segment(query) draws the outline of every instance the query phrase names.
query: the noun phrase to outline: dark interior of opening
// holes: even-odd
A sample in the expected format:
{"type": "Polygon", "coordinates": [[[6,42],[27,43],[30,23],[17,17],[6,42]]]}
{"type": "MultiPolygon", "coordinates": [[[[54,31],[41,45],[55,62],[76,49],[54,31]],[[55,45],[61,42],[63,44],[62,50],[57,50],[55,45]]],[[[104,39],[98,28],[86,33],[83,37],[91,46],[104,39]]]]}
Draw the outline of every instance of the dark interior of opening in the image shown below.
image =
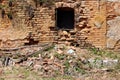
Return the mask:
{"type": "Polygon", "coordinates": [[[29,42],[24,44],[27,45],[36,45],[40,42],[38,41],[34,41],[34,39],[29,39],[29,42]]]}
{"type": "Polygon", "coordinates": [[[73,29],[74,27],[74,9],[72,8],[67,7],[63,7],[61,8],[57,8],[56,11],[56,25],[58,29],[73,29]]]}
{"type": "Polygon", "coordinates": [[[36,41],[32,38],[32,34],[31,31],[26,39],[28,40],[28,42],[23,44],[26,46],[27,45],[36,45],[40,42],[38,41],[36,41]]]}

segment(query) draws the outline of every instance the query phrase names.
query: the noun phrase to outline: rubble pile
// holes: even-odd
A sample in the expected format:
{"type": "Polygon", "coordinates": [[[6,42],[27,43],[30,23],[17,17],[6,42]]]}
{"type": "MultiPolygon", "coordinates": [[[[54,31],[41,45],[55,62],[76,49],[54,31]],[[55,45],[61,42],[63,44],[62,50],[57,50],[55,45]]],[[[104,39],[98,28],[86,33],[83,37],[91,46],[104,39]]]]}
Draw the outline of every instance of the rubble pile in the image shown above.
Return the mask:
{"type": "MultiPolygon", "coordinates": [[[[11,52],[11,54],[1,55],[0,65],[1,67],[6,66],[16,66],[16,65],[20,67],[24,67],[33,71],[39,73],[40,76],[47,77],[53,77],[61,75],[68,75],[78,77],[84,74],[88,74],[96,69],[104,71],[110,70],[115,68],[118,67],[119,61],[119,59],[117,58],[114,59],[110,58],[106,58],[95,56],[95,53],[97,56],[99,52],[99,54],[107,54],[102,52],[100,53],[100,51],[95,51],[95,48],[92,52],[92,54],[89,50],[85,49],[82,49],[78,47],[71,46],[67,46],[63,44],[56,45],[52,44],[44,44],[46,45],[36,46],[32,46],[21,48],[23,49],[19,48],[18,50],[13,49],[16,51],[9,50],[9,51],[6,50],[6,52],[10,52],[9,53],[11,52]]],[[[3,51],[5,52],[5,50],[3,51]]]]}
{"type": "MultiPolygon", "coordinates": [[[[45,76],[45,77],[47,76],[48,77],[60,75],[66,75],[77,76],[81,74],[84,74],[85,72],[85,71],[82,66],[83,63],[82,63],[80,58],[77,57],[76,50],[72,48],[68,48],[67,50],[67,47],[63,46],[55,46],[51,48],[46,50],[41,53],[28,58],[27,61],[24,62],[19,65],[24,66],[26,66],[33,69],[35,71],[39,72],[41,76],[45,76]]],[[[38,51],[37,53],[39,53],[38,51]]]]}

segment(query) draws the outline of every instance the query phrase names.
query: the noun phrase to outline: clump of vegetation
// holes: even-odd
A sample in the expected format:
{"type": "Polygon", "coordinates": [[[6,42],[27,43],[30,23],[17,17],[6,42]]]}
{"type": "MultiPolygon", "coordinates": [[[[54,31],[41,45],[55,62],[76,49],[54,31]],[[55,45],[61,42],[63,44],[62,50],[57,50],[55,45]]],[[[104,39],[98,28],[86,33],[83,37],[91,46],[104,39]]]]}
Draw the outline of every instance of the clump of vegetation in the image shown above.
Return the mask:
{"type": "Polygon", "coordinates": [[[65,54],[60,54],[56,53],[54,56],[58,59],[60,60],[64,60],[66,56],[65,54]]]}
{"type": "Polygon", "coordinates": [[[3,9],[7,6],[5,5],[0,4],[0,9],[3,9]]]}
{"type": "Polygon", "coordinates": [[[50,6],[54,4],[54,0],[35,0],[33,1],[37,4],[35,5],[39,4],[40,6],[44,6],[42,5],[46,6],[50,6]]]}
{"type": "Polygon", "coordinates": [[[5,14],[5,10],[3,9],[2,8],[1,13],[2,18],[4,18],[5,14]]]}
{"type": "Polygon", "coordinates": [[[41,57],[44,58],[50,58],[50,54],[48,54],[54,47],[54,45],[51,45],[51,46],[44,49],[40,51],[35,52],[34,54],[29,57],[38,57],[40,53],[41,55],[41,57]]]}
{"type": "Polygon", "coordinates": [[[52,51],[50,50],[54,49],[55,45],[54,44],[48,48],[45,49],[45,51],[52,51]]]}
{"type": "Polygon", "coordinates": [[[14,19],[13,18],[12,12],[8,12],[7,15],[10,20],[14,19]]]}
{"type": "Polygon", "coordinates": [[[34,10],[31,5],[30,5],[26,7],[26,10],[28,14],[29,18],[30,21],[34,16],[34,10]]]}
{"type": "Polygon", "coordinates": [[[115,58],[120,59],[120,54],[110,51],[105,50],[101,50],[97,48],[91,48],[88,50],[92,53],[91,54],[97,55],[101,57],[106,57],[115,59],[117,59],[115,58]]]}
{"type": "Polygon", "coordinates": [[[11,21],[13,18],[13,12],[11,7],[13,6],[13,1],[15,0],[9,0],[8,4],[9,5],[5,4],[4,5],[0,3],[1,15],[3,19],[6,14],[11,21]],[[6,9],[8,12],[5,14],[6,9]]]}
{"type": "Polygon", "coordinates": [[[58,61],[62,61],[63,63],[62,64],[64,67],[64,73],[67,75],[72,75],[85,74],[86,72],[84,68],[83,69],[83,64],[81,60],[79,60],[79,58],[74,57],[76,56],[65,54],[59,54],[57,53],[54,55],[57,60],[58,58],[58,61]]]}
{"type": "Polygon", "coordinates": [[[0,4],[1,15],[3,19],[5,15],[5,8],[8,6],[0,4]]]}
{"type": "Polygon", "coordinates": [[[13,1],[15,0],[9,0],[9,4],[8,2],[9,7],[12,7],[13,5],[13,1]]]}

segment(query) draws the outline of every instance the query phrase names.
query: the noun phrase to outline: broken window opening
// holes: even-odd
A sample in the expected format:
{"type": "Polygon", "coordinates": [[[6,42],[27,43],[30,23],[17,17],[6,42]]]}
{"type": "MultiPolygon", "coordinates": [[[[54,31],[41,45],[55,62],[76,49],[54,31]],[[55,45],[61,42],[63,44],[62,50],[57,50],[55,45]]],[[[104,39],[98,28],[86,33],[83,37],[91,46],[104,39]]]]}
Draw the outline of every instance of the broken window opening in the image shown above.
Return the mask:
{"type": "Polygon", "coordinates": [[[38,45],[39,41],[34,41],[34,39],[29,39],[29,42],[24,44],[25,45],[38,45]]]}
{"type": "Polygon", "coordinates": [[[23,44],[25,45],[38,45],[39,41],[35,41],[32,37],[32,33],[29,33],[29,35],[27,39],[29,41],[26,43],[23,44]]]}
{"type": "Polygon", "coordinates": [[[64,30],[70,29],[74,29],[74,9],[73,8],[65,7],[61,7],[56,9],[56,15],[55,13],[56,17],[56,25],[57,29],[66,29],[64,30]]]}

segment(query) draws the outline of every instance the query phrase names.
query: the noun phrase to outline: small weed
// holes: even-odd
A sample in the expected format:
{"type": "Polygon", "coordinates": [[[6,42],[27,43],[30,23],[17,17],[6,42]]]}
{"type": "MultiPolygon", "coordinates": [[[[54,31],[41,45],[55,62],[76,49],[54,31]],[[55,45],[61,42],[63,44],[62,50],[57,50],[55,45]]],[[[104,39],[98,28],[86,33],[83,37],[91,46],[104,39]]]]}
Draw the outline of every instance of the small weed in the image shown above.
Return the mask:
{"type": "Polygon", "coordinates": [[[64,63],[64,66],[67,68],[71,67],[70,66],[70,64],[68,60],[67,59],[64,63]]]}
{"type": "Polygon", "coordinates": [[[70,76],[64,76],[66,75],[62,76],[63,78],[63,80],[66,79],[64,80],[68,79],[66,80],[72,80],[74,79],[70,76]]]}
{"type": "Polygon", "coordinates": [[[13,18],[12,12],[8,12],[7,15],[10,20],[14,19],[13,18]]]}
{"type": "Polygon", "coordinates": [[[90,50],[93,54],[97,54],[98,53],[98,49],[96,48],[90,48],[90,50]]]}
{"type": "Polygon", "coordinates": [[[40,51],[38,51],[34,53],[35,54],[30,57],[39,57],[39,54],[43,52],[40,51]]]}
{"type": "Polygon", "coordinates": [[[2,8],[1,15],[3,19],[5,15],[5,10],[3,9],[2,8]]]}
{"type": "Polygon", "coordinates": [[[119,65],[120,61],[114,68],[115,70],[120,71],[120,63],[119,65]]]}
{"type": "Polygon", "coordinates": [[[75,61],[74,70],[77,71],[78,73],[85,74],[86,73],[84,69],[83,68],[83,63],[81,61],[77,61],[76,63],[75,61]]]}
{"type": "Polygon", "coordinates": [[[52,45],[52,46],[44,50],[45,51],[50,51],[50,50],[54,49],[55,45],[52,45]]]}
{"type": "Polygon", "coordinates": [[[85,74],[86,73],[85,70],[78,67],[75,68],[76,71],[82,73],[80,74],[85,74]]]}
{"type": "Polygon", "coordinates": [[[3,9],[7,7],[8,6],[0,4],[0,9],[3,9]]]}
{"type": "Polygon", "coordinates": [[[64,54],[59,54],[57,53],[53,55],[55,56],[55,57],[60,60],[64,60],[66,57],[66,55],[64,54]]]}
{"type": "Polygon", "coordinates": [[[11,7],[13,6],[13,0],[9,0],[9,5],[8,3],[9,7],[11,7]]]}
{"type": "Polygon", "coordinates": [[[67,59],[63,64],[65,67],[64,71],[65,73],[69,73],[69,68],[71,67],[69,61],[67,59]]]}
{"type": "Polygon", "coordinates": [[[0,80],[6,80],[4,78],[0,78],[0,80]]]}
{"type": "Polygon", "coordinates": [[[102,50],[95,48],[91,48],[88,50],[92,53],[91,54],[97,55],[102,57],[106,57],[115,59],[117,59],[115,58],[120,59],[120,55],[111,51],[103,50],[102,50]]]}
{"type": "Polygon", "coordinates": [[[44,5],[49,5],[49,6],[54,4],[54,0],[33,0],[36,2],[34,3],[39,3],[41,5],[46,4],[44,5]]]}
{"type": "Polygon", "coordinates": [[[36,52],[32,55],[29,57],[38,57],[40,53],[42,57],[49,56],[49,57],[51,56],[47,55],[48,54],[44,52],[48,52],[51,51],[54,47],[54,45],[51,46],[47,48],[36,52]]]}

